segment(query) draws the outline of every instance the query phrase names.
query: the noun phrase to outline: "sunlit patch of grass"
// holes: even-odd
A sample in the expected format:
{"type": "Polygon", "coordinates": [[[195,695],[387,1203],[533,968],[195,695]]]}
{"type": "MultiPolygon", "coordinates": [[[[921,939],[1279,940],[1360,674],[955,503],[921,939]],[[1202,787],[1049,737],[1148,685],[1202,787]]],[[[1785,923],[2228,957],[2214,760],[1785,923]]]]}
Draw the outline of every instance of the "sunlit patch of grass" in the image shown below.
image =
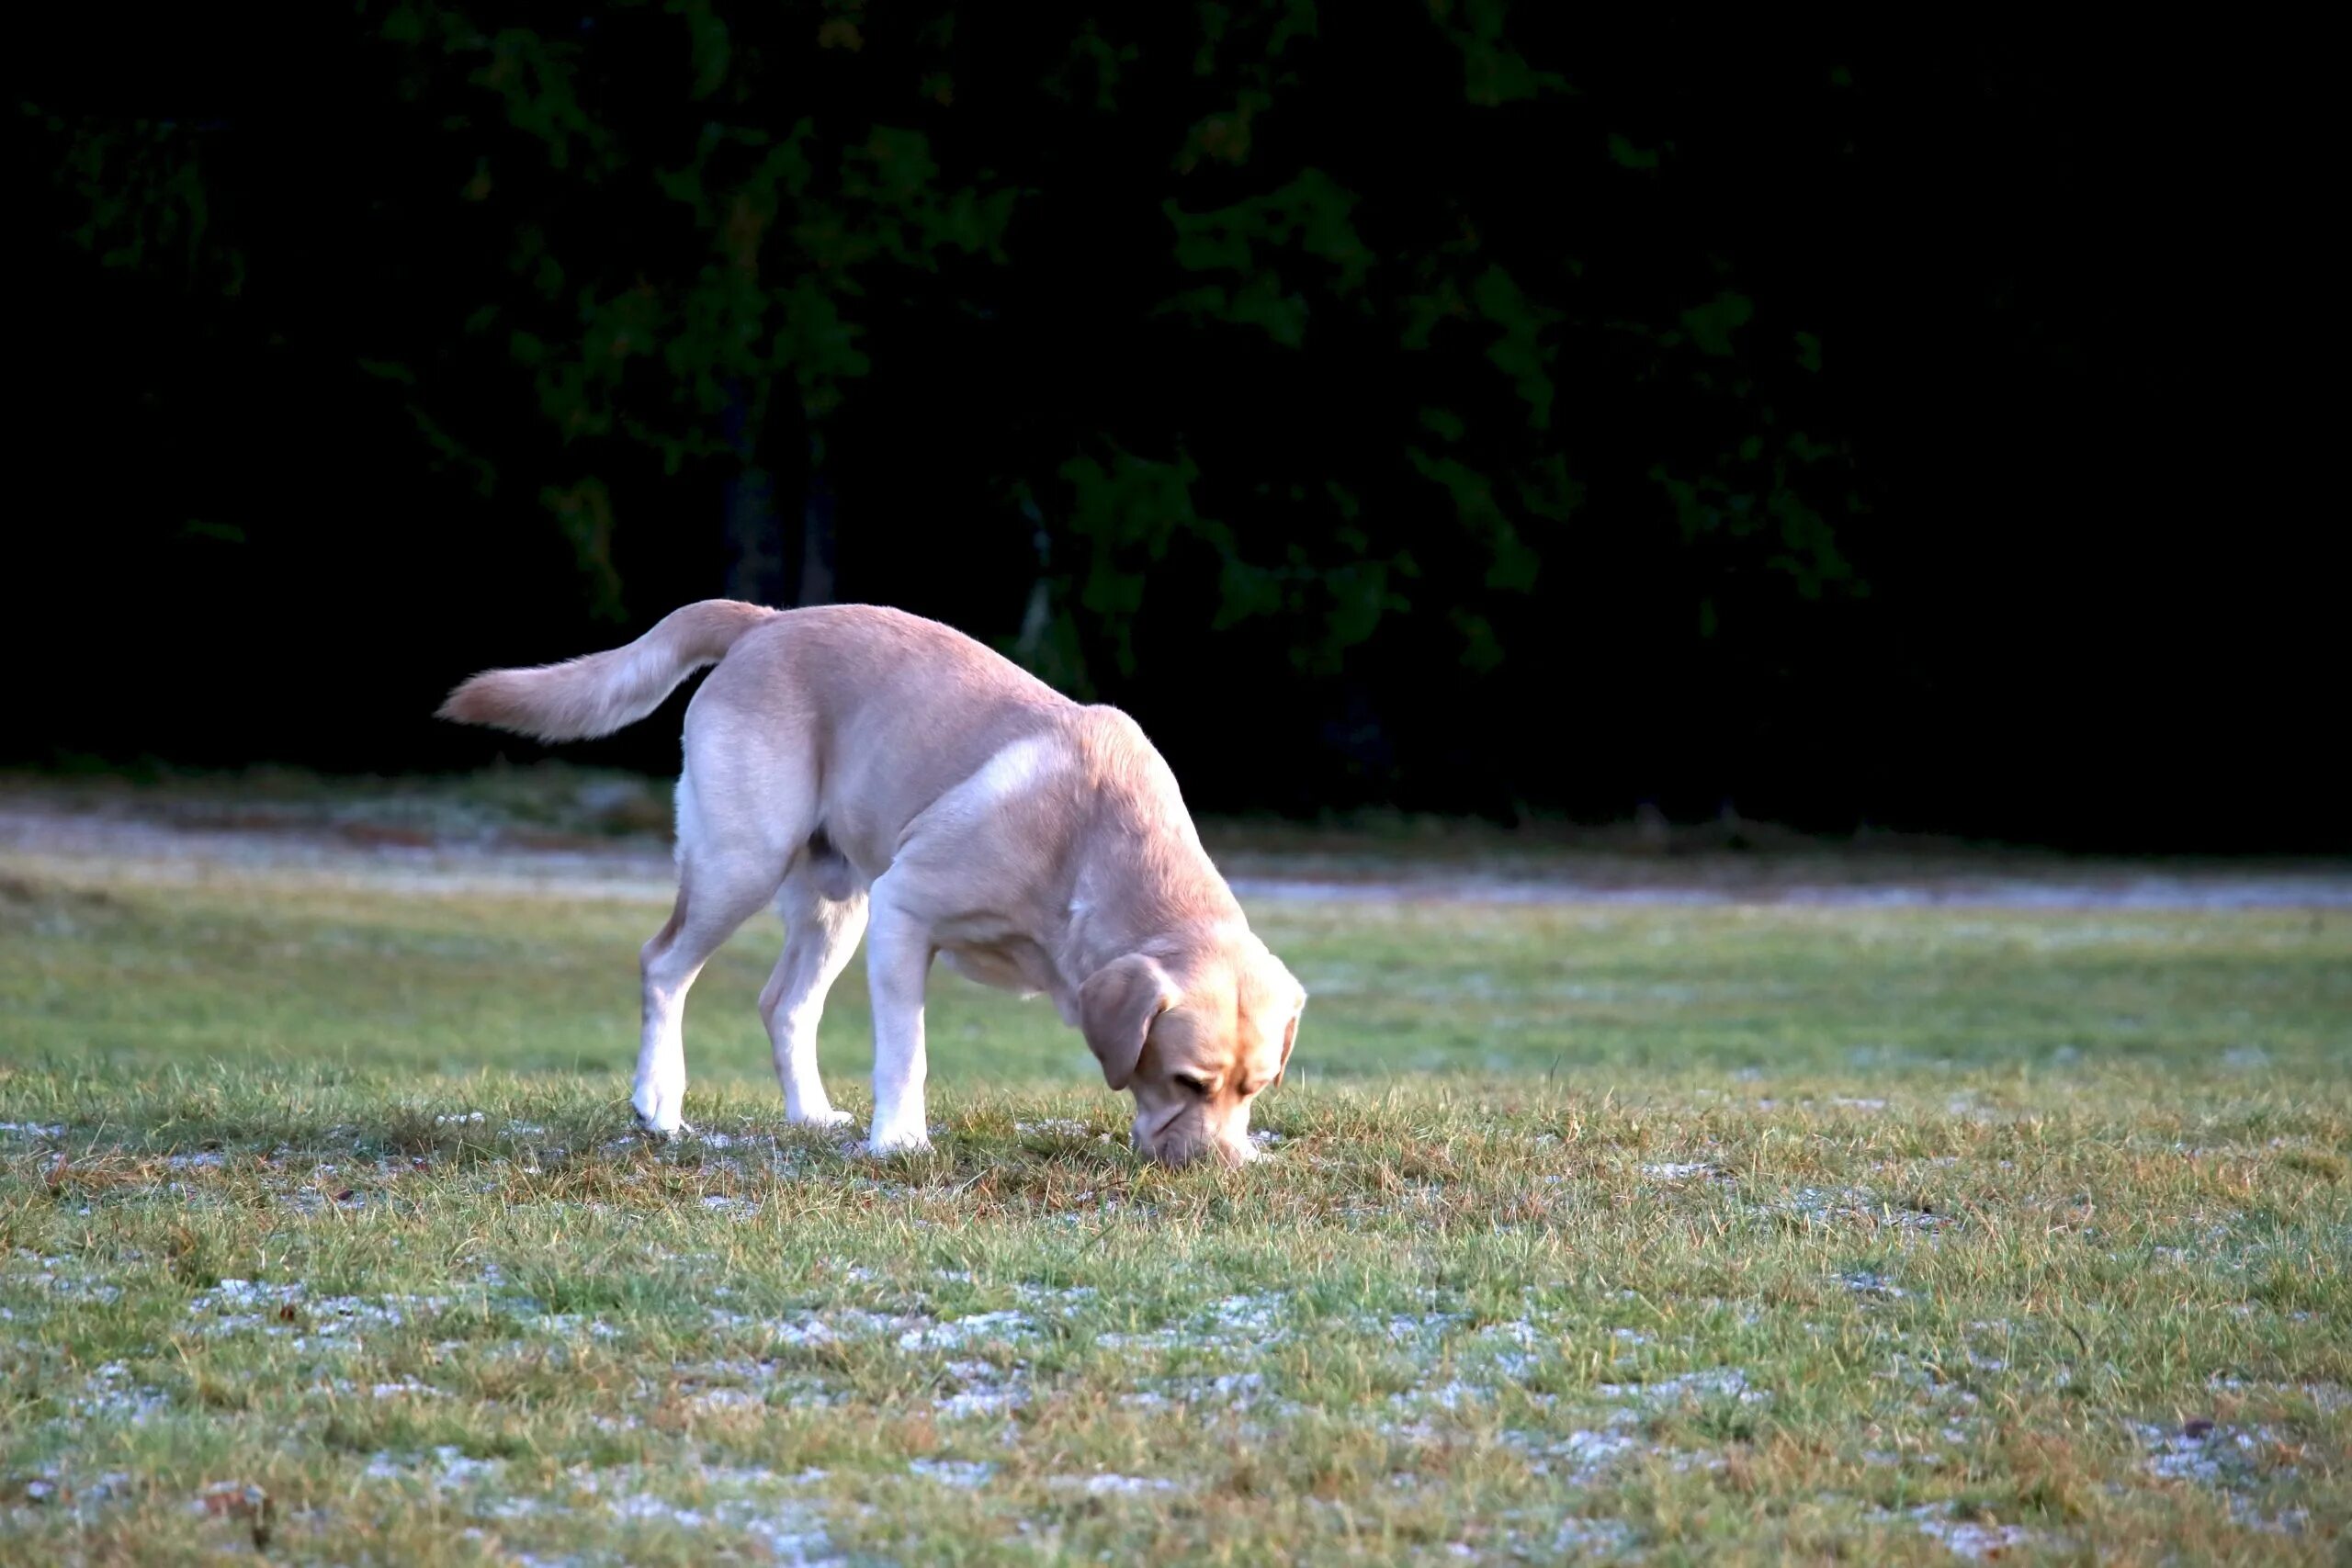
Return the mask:
{"type": "MultiPolygon", "coordinates": [[[[703,977],[690,1028],[697,1140],[651,1146],[625,1134],[635,948],[662,912],[629,901],[401,896],[255,878],[164,890],[90,864],[9,867],[0,946],[0,1557],[151,1561],[234,1548],[311,1560],[620,1562],[752,1560],[1554,1560],[1569,1555],[1948,1562],[1953,1552],[2133,1561],[2330,1561],[2352,1508],[2352,946],[2335,919],[2301,916],[1274,905],[1260,922],[1316,994],[1293,1079],[1263,1107],[1271,1156],[1247,1170],[1169,1173],[1135,1161],[1081,1045],[1049,1015],[941,976],[932,1014],[936,1151],[879,1163],[784,1123],[752,1007],[775,935],[747,931],[703,977]]],[[[852,971],[826,1026],[837,1099],[863,1111],[863,977],[852,971]]]]}

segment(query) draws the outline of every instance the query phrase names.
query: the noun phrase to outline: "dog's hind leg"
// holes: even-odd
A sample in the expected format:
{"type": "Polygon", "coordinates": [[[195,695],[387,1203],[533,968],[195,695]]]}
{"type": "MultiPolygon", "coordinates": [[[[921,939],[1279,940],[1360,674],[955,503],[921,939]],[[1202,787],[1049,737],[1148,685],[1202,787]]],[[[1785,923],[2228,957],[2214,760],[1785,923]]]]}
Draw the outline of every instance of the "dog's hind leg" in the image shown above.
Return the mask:
{"type": "Polygon", "coordinates": [[[819,1025],[827,995],[847,964],[866,927],[867,899],[864,888],[848,883],[845,865],[820,840],[796,858],[778,895],[777,907],[788,931],[782,954],[760,998],[760,1009],[773,1044],[775,1064],[791,1122],[824,1126],[846,1124],[852,1118],[832,1109],[820,1075],[817,1050],[819,1025]]]}
{"type": "Polygon", "coordinates": [[[683,1131],[682,1108],[686,1078],[683,1040],[684,1012],[688,991],[709,956],[746,920],[776,893],[785,868],[782,858],[744,835],[731,840],[708,835],[694,821],[691,780],[680,784],[679,894],[669,921],[641,949],[642,1035],[631,1101],[641,1128],[665,1136],[683,1131]]]}

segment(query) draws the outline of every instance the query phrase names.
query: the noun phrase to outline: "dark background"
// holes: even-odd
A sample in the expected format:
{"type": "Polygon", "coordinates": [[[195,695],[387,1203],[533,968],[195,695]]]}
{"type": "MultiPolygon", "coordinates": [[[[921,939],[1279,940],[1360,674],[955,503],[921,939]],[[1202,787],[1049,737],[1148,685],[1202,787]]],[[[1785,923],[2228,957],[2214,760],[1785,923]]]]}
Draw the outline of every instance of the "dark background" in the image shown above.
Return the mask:
{"type": "MultiPolygon", "coordinates": [[[[289,764],[379,773],[460,768],[533,749],[427,717],[465,673],[612,647],[695,597],[886,602],[940,617],[1144,721],[1203,810],[1322,815],[1374,807],[1526,820],[1738,814],[1838,834],[1865,824],[2110,851],[2342,851],[2340,581],[2319,547],[2344,525],[2321,446],[2341,406],[2312,110],[2291,38],[1760,29],[1668,17],[1640,38],[1569,24],[1565,6],[504,6],[55,15],[19,32],[12,116],[18,409],[6,652],[17,681],[0,761],[35,766],[289,764]]],[[[663,772],[675,758],[677,707],[571,756],[663,772]]]]}

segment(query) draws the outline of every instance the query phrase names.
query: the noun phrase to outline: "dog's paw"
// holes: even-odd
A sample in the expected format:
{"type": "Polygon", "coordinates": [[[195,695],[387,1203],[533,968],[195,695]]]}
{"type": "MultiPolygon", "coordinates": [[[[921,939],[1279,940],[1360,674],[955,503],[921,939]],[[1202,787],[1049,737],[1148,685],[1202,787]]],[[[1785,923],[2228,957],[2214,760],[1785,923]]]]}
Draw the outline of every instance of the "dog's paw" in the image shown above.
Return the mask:
{"type": "Polygon", "coordinates": [[[822,1112],[796,1115],[788,1118],[793,1125],[819,1129],[836,1129],[851,1125],[854,1119],[849,1112],[837,1110],[829,1110],[822,1112]]]}
{"type": "Polygon", "coordinates": [[[857,1145],[858,1151],[876,1158],[910,1154],[930,1153],[932,1145],[926,1133],[922,1128],[910,1131],[878,1131],[857,1145]]]}
{"type": "Polygon", "coordinates": [[[691,1133],[682,1115],[685,1084],[682,1074],[667,1077],[658,1073],[641,1076],[634,1085],[629,1101],[639,1132],[649,1136],[668,1140],[691,1133]]]}
{"type": "Polygon", "coordinates": [[[634,1114],[638,1131],[645,1137],[664,1143],[695,1135],[695,1130],[690,1124],[672,1115],[667,1118],[639,1111],[634,1114]]]}

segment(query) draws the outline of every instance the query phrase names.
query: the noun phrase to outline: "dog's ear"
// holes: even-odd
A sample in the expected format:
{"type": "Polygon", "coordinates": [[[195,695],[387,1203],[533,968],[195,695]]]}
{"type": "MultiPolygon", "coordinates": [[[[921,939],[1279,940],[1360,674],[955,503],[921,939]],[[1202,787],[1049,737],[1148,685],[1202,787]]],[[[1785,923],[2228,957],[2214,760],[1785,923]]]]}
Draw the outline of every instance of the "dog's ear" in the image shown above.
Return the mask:
{"type": "Polygon", "coordinates": [[[1287,1065],[1295,1046],[1307,996],[1303,987],[1299,992],[1297,1003],[1286,1025],[1276,1075],[1266,1087],[1270,1089],[1280,1085],[1286,1075],[1287,1065]]]}
{"type": "Polygon", "coordinates": [[[1102,966],[1084,981],[1080,990],[1079,1010],[1082,1032],[1101,1065],[1108,1088],[1124,1090],[1132,1079],[1152,1021],[1181,998],[1170,976],[1156,961],[1142,953],[1131,953],[1102,966]]]}

